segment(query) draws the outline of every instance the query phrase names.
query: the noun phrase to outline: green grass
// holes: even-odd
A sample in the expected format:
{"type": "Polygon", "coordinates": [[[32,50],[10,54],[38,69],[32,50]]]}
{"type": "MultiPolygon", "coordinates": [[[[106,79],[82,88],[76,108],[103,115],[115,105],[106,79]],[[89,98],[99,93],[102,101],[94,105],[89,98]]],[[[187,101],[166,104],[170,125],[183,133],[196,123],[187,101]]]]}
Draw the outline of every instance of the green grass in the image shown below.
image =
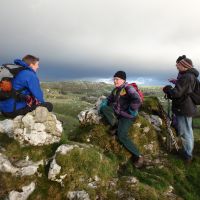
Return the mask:
{"type": "MultiPolygon", "coordinates": [[[[200,178],[200,129],[194,129],[195,142],[194,153],[195,160],[191,165],[187,166],[181,158],[170,153],[164,160],[163,168],[155,167],[139,170],[134,167],[131,160],[127,161],[126,154],[122,145],[119,145],[118,141],[112,139],[108,133],[109,126],[79,126],[77,115],[83,110],[92,106],[88,97],[92,96],[97,97],[103,94],[108,94],[111,90],[113,86],[103,84],[99,85],[95,84],[91,85],[87,82],[76,84],[73,82],[69,83],[43,83],[46,100],[52,102],[54,106],[54,111],[57,117],[63,124],[64,129],[60,143],[42,147],[20,147],[19,143],[9,138],[5,134],[0,134],[0,147],[6,149],[5,154],[13,161],[24,159],[28,154],[31,160],[36,161],[43,159],[47,159],[53,156],[56,149],[60,144],[70,143],[72,140],[87,143],[87,139],[90,135],[91,143],[96,147],[88,148],[82,151],[76,149],[68,155],[58,155],[57,162],[63,166],[62,173],[67,172],[67,177],[64,181],[66,187],[61,187],[59,183],[53,182],[48,180],[47,176],[49,164],[46,166],[40,166],[40,172],[43,177],[14,177],[9,174],[0,173],[0,199],[4,199],[7,193],[13,189],[20,191],[21,187],[30,184],[31,180],[36,180],[36,189],[28,200],[53,199],[57,200],[66,199],[68,190],[85,190],[90,194],[90,198],[94,200],[97,195],[104,199],[114,200],[119,198],[114,191],[119,190],[126,192],[124,199],[132,197],[138,200],[160,199],[165,200],[163,194],[171,184],[174,188],[176,194],[186,200],[196,200],[200,199],[200,186],[199,182],[200,178]],[[102,180],[100,188],[92,189],[87,186],[87,180],[95,175],[98,175],[102,180]],[[123,180],[123,176],[135,176],[140,182],[136,187],[132,187],[123,180]],[[118,177],[118,182],[116,188],[112,189],[108,189],[105,185],[109,180],[118,177]],[[85,182],[80,182],[79,177],[85,176],[85,182]],[[99,152],[103,155],[103,160],[101,161],[99,152]],[[45,90],[50,88],[50,93],[45,90]]],[[[168,102],[162,98],[163,94],[160,87],[140,87],[145,94],[145,101],[142,110],[152,114],[159,114],[158,103],[157,97],[162,100],[166,111],[168,102]]],[[[134,129],[137,136],[136,141],[141,139],[141,145],[157,139],[151,128],[147,139],[138,127],[134,129]]],[[[138,120],[142,123],[141,129],[151,125],[143,117],[139,116],[138,120]]],[[[155,151],[161,149],[166,152],[165,146],[161,144],[155,151]]],[[[194,120],[194,125],[200,125],[200,118],[194,120]]],[[[163,126],[160,138],[166,133],[163,126]]],[[[0,116],[0,120],[6,119],[0,116]]],[[[156,156],[152,154],[152,159],[156,156]]]]}

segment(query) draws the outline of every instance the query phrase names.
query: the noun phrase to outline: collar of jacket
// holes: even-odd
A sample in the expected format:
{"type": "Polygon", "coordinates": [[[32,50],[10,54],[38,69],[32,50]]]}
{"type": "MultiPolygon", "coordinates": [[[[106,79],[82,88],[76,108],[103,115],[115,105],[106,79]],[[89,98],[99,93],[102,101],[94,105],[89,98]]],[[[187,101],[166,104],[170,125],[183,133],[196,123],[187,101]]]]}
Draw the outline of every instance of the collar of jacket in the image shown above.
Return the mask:
{"type": "Polygon", "coordinates": [[[120,90],[128,85],[128,83],[126,82],[124,83],[119,87],[116,87],[117,90],[120,90]]]}

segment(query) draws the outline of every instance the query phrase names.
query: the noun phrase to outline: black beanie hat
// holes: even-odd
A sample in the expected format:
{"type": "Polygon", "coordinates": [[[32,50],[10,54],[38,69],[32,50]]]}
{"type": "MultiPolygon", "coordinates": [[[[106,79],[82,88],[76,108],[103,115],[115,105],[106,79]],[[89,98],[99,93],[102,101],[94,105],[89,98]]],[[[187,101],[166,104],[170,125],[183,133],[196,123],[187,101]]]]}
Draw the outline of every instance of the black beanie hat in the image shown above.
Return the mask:
{"type": "Polygon", "coordinates": [[[113,77],[117,77],[122,79],[125,80],[126,80],[126,73],[123,71],[117,71],[114,75],[113,77]]]}

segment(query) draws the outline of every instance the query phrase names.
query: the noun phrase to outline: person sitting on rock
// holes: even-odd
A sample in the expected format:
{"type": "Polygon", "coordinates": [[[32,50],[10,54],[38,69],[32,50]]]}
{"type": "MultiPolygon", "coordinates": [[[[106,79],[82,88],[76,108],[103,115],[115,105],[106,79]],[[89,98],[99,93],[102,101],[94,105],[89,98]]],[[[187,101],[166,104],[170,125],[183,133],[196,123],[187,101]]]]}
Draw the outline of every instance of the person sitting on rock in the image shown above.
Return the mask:
{"type": "Polygon", "coordinates": [[[19,65],[25,68],[25,69],[21,71],[14,77],[12,81],[12,85],[13,89],[17,91],[21,91],[19,95],[19,98],[11,98],[1,101],[0,102],[0,109],[3,115],[8,118],[14,118],[19,115],[24,115],[34,110],[38,106],[42,106],[47,108],[50,113],[53,109],[53,105],[49,102],[45,102],[43,97],[43,93],[41,89],[39,80],[37,76],[36,72],[39,67],[39,58],[36,57],[31,55],[26,55],[22,60],[18,59],[15,59],[14,62],[17,65],[19,65]]]}
{"type": "Polygon", "coordinates": [[[128,133],[129,129],[135,120],[137,115],[138,115],[138,110],[141,104],[141,100],[139,95],[133,86],[128,85],[126,81],[126,73],[123,71],[119,71],[114,74],[114,83],[115,87],[111,93],[107,98],[108,99],[103,100],[100,106],[100,113],[104,116],[106,120],[111,126],[111,133],[112,133],[116,132],[117,136],[118,136],[119,140],[130,153],[132,153],[134,161],[134,165],[136,168],[140,168],[143,166],[144,160],[143,156],[142,156],[138,150],[135,145],[128,136],[128,133]]]}

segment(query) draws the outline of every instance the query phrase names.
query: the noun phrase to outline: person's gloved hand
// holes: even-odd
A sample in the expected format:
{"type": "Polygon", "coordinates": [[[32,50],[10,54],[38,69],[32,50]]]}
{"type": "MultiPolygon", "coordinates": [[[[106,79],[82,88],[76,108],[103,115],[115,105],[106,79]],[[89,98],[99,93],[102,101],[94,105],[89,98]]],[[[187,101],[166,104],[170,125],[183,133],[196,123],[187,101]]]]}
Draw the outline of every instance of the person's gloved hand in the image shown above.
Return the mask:
{"type": "Polygon", "coordinates": [[[165,85],[167,86],[163,87],[163,92],[167,94],[169,93],[169,92],[172,88],[172,86],[170,85],[165,85]]]}
{"type": "Polygon", "coordinates": [[[103,99],[99,107],[99,110],[98,111],[100,112],[102,108],[108,105],[108,100],[107,99],[103,99]]]}
{"type": "Polygon", "coordinates": [[[129,106],[129,110],[128,110],[131,116],[132,115],[134,117],[136,117],[138,115],[138,111],[136,111],[132,110],[129,106]]]}
{"type": "Polygon", "coordinates": [[[167,80],[169,81],[169,82],[173,84],[176,84],[177,80],[177,79],[172,78],[167,80]]]}

